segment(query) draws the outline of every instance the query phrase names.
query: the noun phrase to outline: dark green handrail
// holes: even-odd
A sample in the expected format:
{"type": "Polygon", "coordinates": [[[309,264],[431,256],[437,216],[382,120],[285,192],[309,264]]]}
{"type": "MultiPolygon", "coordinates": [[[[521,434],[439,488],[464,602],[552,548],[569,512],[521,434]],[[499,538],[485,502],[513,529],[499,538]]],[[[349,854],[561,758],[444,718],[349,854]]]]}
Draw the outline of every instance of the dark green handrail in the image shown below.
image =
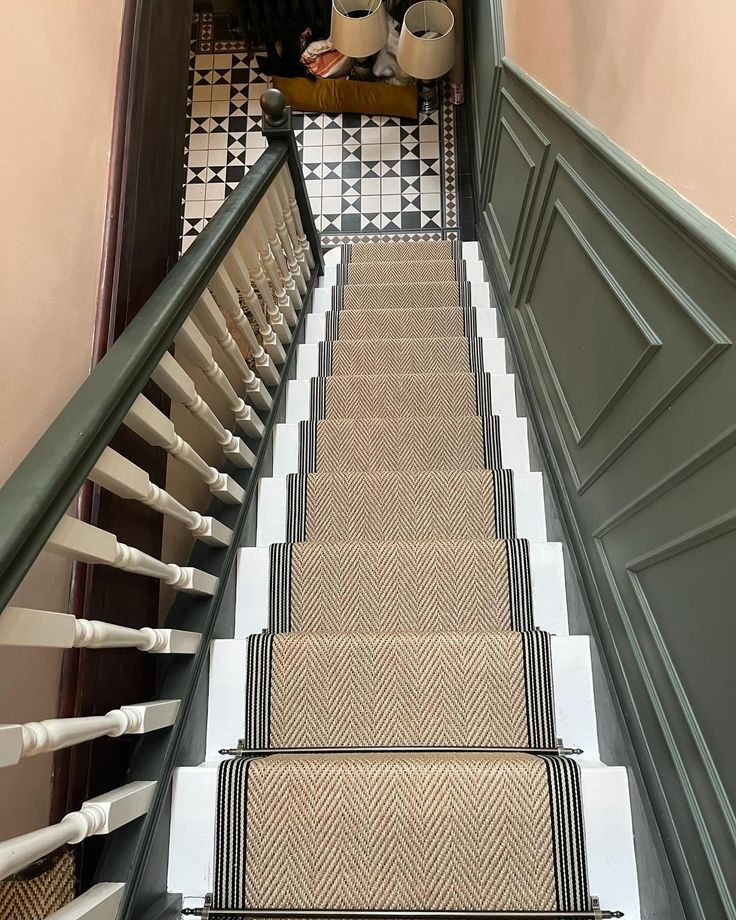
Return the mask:
{"type": "Polygon", "coordinates": [[[213,275],[290,154],[287,141],[272,139],[266,150],[155,291],[124,332],[84,382],[0,491],[0,614],[78,492],[88,474],[104,450],[213,275]]]}

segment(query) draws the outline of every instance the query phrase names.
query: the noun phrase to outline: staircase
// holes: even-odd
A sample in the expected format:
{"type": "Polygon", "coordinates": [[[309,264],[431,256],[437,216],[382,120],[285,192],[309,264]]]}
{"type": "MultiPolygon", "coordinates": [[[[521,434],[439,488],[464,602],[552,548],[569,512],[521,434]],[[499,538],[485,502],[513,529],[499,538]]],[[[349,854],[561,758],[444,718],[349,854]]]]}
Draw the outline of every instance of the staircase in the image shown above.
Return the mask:
{"type": "Polygon", "coordinates": [[[211,643],[206,763],[174,773],[168,890],[183,893],[185,907],[197,913],[210,892],[216,908],[321,911],[494,911],[516,916],[640,916],[626,770],[599,761],[589,639],[568,634],[562,546],[547,541],[543,474],[531,471],[527,422],[517,416],[514,378],[477,247],[473,243],[389,241],[340,247],[329,253],[287,393],[285,422],[273,430],[273,476],[260,481],[255,546],[238,551],[235,637],[211,643]]]}

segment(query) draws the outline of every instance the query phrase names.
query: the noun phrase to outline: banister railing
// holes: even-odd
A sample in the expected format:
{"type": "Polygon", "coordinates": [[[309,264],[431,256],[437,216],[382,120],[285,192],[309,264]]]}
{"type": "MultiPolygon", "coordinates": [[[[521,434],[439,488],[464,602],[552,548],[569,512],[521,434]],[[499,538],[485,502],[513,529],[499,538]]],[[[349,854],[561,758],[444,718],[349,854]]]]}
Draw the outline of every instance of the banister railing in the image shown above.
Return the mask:
{"type": "Polygon", "coordinates": [[[271,90],[265,99],[267,148],[0,491],[0,645],[89,649],[122,648],[165,655],[155,700],[133,705],[124,699],[100,715],[0,726],[0,767],[33,755],[107,736],[140,735],[126,786],[84,803],[57,824],[0,844],[0,879],[63,845],[126,826],[123,836],[112,836],[101,857],[95,886],[87,900],[93,910],[97,897],[113,902],[120,918],[136,916],[139,889],[165,891],[164,878],[150,878],[161,861],[148,859],[161,833],[173,768],[182,762],[187,721],[201,686],[211,635],[231,593],[235,556],[248,521],[276,412],[284,392],[309,297],[323,266],[319,237],[310,209],[288,111],[280,94],[271,90]],[[162,627],[133,628],[105,622],[103,609],[96,620],[77,619],[65,612],[6,606],[42,549],[88,563],[114,567],[163,582],[177,592],[162,627]],[[68,515],[69,506],[86,479],[122,499],[143,504],[197,538],[188,560],[166,561],[119,540],[115,534],[68,515]],[[209,508],[195,508],[171,487],[154,483],[148,472],[109,444],[121,425],[184,465],[213,497],[209,508]],[[184,407],[213,445],[222,467],[183,437],[172,420],[141,392],[150,380],[173,402],[184,407]],[[211,406],[191,375],[196,371],[227,408],[239,434],[235,434],[211,406]]]}

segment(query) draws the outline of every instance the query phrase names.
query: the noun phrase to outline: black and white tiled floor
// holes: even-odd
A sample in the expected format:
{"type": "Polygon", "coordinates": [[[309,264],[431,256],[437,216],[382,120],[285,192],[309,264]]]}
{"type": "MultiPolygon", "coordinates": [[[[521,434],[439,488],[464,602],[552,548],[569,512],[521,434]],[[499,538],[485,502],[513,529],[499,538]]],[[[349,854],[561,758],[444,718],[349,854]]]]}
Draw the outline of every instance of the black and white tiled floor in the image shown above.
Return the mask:
{"type": "MultiPolygon", "coordinates": [[[[294,114],[294,125],[309,196],[324,245],[331,246],[361,236],[409,233],[456,238],[459,232],[455,162],[455,109],[446,99],[437,113],[414,120],[383,116],[294,114]]],[[[187,164],[182,245],[183,252],[266,147],[260,128],[260,96],[269,84],[249,61],[247,51],[236,42],[225,42],[226,50],[218,51],[218,43],[207,38],[207,13],[195,14],[190,77],[190,115],[186,154],[187,164]]]]}

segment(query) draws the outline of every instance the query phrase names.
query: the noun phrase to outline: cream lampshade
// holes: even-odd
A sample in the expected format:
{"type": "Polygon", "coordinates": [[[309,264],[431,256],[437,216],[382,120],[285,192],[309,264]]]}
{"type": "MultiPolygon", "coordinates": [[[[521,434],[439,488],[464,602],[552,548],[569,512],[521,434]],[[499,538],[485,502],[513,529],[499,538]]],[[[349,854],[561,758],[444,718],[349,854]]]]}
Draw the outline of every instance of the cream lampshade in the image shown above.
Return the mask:
{"type": "Polygon", "coordinates": [[[405,15],[398,45],[397,58],[399,66],[408,74],[424,81],[433,80],[445,75],[453,66],[455,53],[454,15],[448,6],[438,0],[421,0],[409,7],[405,15]]]}
{"type": "Polygon", "coordinates": [[[331,39],[336,49],[346,56],[358,59],[366,58],[378,52],[386,45],[388,38],[388,23],[383,0],[332,0],[331,39]]]}

